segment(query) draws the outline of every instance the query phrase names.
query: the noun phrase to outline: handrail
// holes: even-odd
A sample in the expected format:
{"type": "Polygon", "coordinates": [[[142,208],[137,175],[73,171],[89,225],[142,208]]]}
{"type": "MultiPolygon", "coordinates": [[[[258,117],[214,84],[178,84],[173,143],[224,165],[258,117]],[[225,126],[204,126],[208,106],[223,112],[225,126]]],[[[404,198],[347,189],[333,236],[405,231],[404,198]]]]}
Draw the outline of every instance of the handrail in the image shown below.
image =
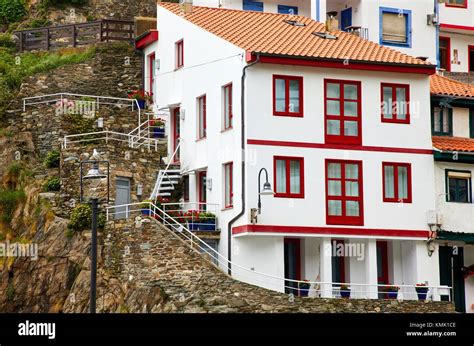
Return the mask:
{"type": "MultiPolygon", "coordinates": [[[[226,267],[231,264],[233,268],[237,268],[252,275],[255,281],[255,275],[266,278],[281,281],[285,289],[300,291],[300,284],[308,284],[311,286],[306,291],[319,293],[328,291],[333,292],[341,288],[333,286],[340,286],[345,285],[349,287],[367,288],[376,287],[377,291],[365,291],[359,292],[364,295],[360,298],[366,298],[371,294],[384,294],[388,292],[380,292],[379,288],[395,287],[415,289],[417,285],[394,284],[390,285],[386,284],[341,283],[337,282],[309,281],[296,280],[277,276],[249,269],[229,260],[189,230],[180,222],[173,217],[165,213],[166,212],[151,202],[143,202],[141,203],[134,203],[115,206],[110,206],[106,208],[106,219],[110,221],[111,210],[118,208],[126,208],[127,216],[132,211],[137,210],[130,210],[130,206],[140,206],[138,210],[149,210],[151,218],[157,220],[162,219],[166,229],[183,241],[185,241],[174,233],[172,229],[178,233],[183,237],[190,241],[189,246],[196,251],[194,245],[196,245],[207,254],[211,256],[215,261],[226,267]],[[297,287],[287,286],[286,282],[297,284],[297,287]],[[147,204],[149,209],[144,208],[147,204]],[[329,288],[322,288],[327,285],[329,288]]],[[[448,286],[425,286],[431,291],[432,297],[436,294],[439,295],[438,290],[449,290],[449,302],[452,298],[452,287],[448,286]]],[[[272,283],[268,281],[261,281],[267,285],[272,283]]],[[[219,266],[211,261],[211,263],[219,269],[219,266]]],[[[283,287],[278,284],[279,290],[283,287]]],[[[404,294],[402,291],[402,299],[404,294]]]]}
{"type": "MultiPolygon", "coordinates": [[[[131,148],[135,148],[134,143],[138,143],[140,139],[137,135],[133,135],[106,130],[102,131],[86,133],[69,135],[64,136],[62,140],[62,148],[66,150],[69,144],[88,142],[100,140],[105,140],[107,144],[109,140],[113,141],[128,142],[131,148]],[[80,138],[94,136],[98,135],[103,135],[98,137],[89,138],[74,140],[76,138],[80,138]]],[[[154,142],[155,152],[157,149],[158,140],[149,138],[145,138],[143,143],[148,142],[149,148],[151,148],[152,141],[154,142]]]]}
{"type": "Polygon", "coordinates": [[[151,199],[156,201],[157,197],[158,199],[159,190],[163,181],[163,178],[166,173],[167,176],[167,173],[174,159],[180,148],[181,142],[181,138],[179,141],[178,139],[178,144],[175,149],[175,150],[168,163],[164,171],[160,171],[158,174],[157,180],[151,195],[150,198],[151,199]]]}

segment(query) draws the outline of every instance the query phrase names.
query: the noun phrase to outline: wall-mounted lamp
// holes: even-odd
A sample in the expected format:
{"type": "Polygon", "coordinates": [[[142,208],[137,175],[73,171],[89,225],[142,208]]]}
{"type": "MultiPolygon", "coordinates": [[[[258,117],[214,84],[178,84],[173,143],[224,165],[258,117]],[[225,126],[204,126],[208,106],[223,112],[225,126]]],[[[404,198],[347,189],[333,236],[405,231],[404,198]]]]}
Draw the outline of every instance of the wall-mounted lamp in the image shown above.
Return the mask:
{"type": "Polygon", "coordinates": [[[269,182],[268,175],[268,171],[264,168],[262,168],[259,173],[258,178],[258,214],[261,214],[261,196],[272,196],[276,193],[272,190],[271,184],[269,182]],[[266,181],[263,185],[263,190],[261,190],[261,176],[262,172],[265,172],[266,177],[266,181]]]}

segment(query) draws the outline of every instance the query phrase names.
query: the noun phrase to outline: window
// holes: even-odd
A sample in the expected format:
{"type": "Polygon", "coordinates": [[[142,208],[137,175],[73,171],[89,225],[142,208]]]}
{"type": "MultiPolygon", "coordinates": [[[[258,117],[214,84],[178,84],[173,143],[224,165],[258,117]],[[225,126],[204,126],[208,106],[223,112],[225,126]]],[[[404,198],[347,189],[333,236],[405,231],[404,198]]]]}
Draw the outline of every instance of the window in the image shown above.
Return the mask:
{"type": "Polygon", "coordinates": [[[197,98],[198,118],[198,139],[201,139],[206,138],[206,129],[207,125],[206,114],[206,95],[197,98]]]}
{"type": "Polygon", "coordinates": [[[469,64],[468,68],[469,68],[468,72],[474,72],[474,45],[472,45],[468,47],[468,51],[469,57],[468,62],[469,60],[468,66],[469,64]]]}
{"type": "Polygon", "coordinates": [[[273,114],[279,116],[288,116],[303,117],[303,78],[301,77],[274,75],[273,78],[273,114]]]}
{"type": "Polygon", "coordinates": [[[189,181],[189,177],[190,176],[186,175],[184,176],[183,177],[183,198],[185,202],[189,202],[190,199],[189,194],[190,190],[189,181]]]}
{"type": "Polygon", "coordinates": [[[178,69],[184,66],[184,42],[183,40],[176,42],[176,68],[178,69]]]}
{"type": "Polygon", "coordinates": [[[395,84],[381,83],[382,105],[382,122],[401,123],[410,124],[409,103],[409,85],[395,84]]]}
{"type": "Polygon", "coordinates": [[[304,158],[286,157],[274,157],[274,185],[276,190],[275,197],[298,198],[304,198],[304,158]]]}
{"type": "Polygon", "coordinates": [[[447,202],[472,203],[471,190],[471,173],[468,171],[451,171],[446,171],[447,183],[447,202]]]}
{"type": "Polygon", "coordinates": [[[440,35],[439,40],[439,60],[440,68],[444,69],[449,72],[451,71],[451,42],[449,37],[441,37],[440,35]]]}
{"type": "Polygon", "coordinates": [[[225,202],[224,201],[225,208],[232,208],[233,206],[233,164],[232,162],[224,165],[224,170],[225,192],[224,196],[225,202]]]}
{"type": "Polygon", "coordinates": [[[411,164],[405,163],[391,163],[385,162],[382,164],[383,170],[383,201],[385,202],[412,203],[411,170],[411,164]]]}
{"type": "Polygon", "coordinates": [[[263,12],[263,2],[259,2],[251,0],[243,0],[243,10],[250,11],[252,11],[263,12]]]}
{"type": "Polygon", "coordinates": [[[398,46],[411,47],[411,11],[407,10],[392,8],[380,7],[380,44],[398,46]]]}
{"type": "Polygon", "coordinates": [[[326,160],[326,212],[327,224],[344,225],[363,225],[363,207],[362,172],[362,161],[357,161],[326,160]]]}
{"type": "Polygon", "coordinates": [[[232,84],[229,84],[223,87],[223,126],[224,130],[229,129],[233,127],[233,94],[232,96],[233,89],[232,84]]]}
{"type": "Polygon", "coordinates": [[[149,68],[149,81],[148,87],[152,104],[154,101],[154,83],[156,70],[156,66],[155,53],[153,53],[148,56],[149,68]]]}
{"type": "Polygon", "coordinates": [[[452,109],[450,108],[437,106],[433,107],[432,114],[432,131],[433,135],[442,136],[452,136],[452,109]]]}
{"type": "Polygon", "coordinates": [[[278,5],[278,13],[282,14],[297,15],[298,15],[298,7],[292,6],[282,5],[278,5]]]}
{"type": "Polygon", "coordinates": [[[446,0],[446,7],[452,7],[467,8],[468,6],[468,0],[446,0]]]}
{"type": "Polygon", "coordinates": [[[359,82],[332,80],[325,80],[325,111],[326,141],[328,143],[361,144],[361,83],[359,82]]]}

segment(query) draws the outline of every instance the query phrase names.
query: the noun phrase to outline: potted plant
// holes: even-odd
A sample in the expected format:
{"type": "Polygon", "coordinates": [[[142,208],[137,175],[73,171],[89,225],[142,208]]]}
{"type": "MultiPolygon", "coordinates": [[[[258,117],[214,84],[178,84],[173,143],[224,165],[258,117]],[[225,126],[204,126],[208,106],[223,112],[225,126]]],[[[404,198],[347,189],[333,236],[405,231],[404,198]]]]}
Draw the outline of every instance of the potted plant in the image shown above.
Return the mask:
{"type": "Polygon", "coordinates": [[[341,285],[340,288],[340,294],[342,298],[350,298],[351,291],[349,287],[346,285],[341,285]]]}
{"type": "Polygon", "coordinates": [[[398,290],[399,292],[400,287],[392,285],[385,287],[385,292],[387,293],[387,297],[390,299],[396,299],[398,295],[398,290]]]}
{"type": "Polygon", "coordinates": [[[211,231],[215,231],[216,229],[216,217],[213,213],[207,212],[203,212],[199,215],[201,227],[201,230],[211,231]]]}
{"type": "Polygon", "coordinates": [[[186,221],[188,225],[189,230],[194,231],[201,230],[199,229],[200,223],[200,212],[196,210],[188,210],[183,216],[186,221]]]}
{"type": "Polygon", "coordinates": [[[152,128],[153,132],[153,137],[156,138],[164,138],[165,136],[165,124],[163,120],[159,119],[154,119],[150,120],[150,127],[152,128]]]}
{"type": "Polygon", "coordinates": [[[308,280],[304,280],[304,282],[298,284],[299,288],[299,293],[300,297],[308,297],[310,288],[310,284],[308,280]]]}
{"type": "Polygon", "coordinates": [[[136,100],[140,109],[145,109],[146,107],[147,102],[150,98],[149,93],[145,92],[142,90],[136,90],[128,92],[128,98],[131,99],[136,100]]]}
{"type": "Polygon", "coordinates": [[[421,284],[416,284],[416,287],[415,287],[418,297],[419,300],[426,300],[427,295],[428,291],[428,288],[426,283],[419,283],[421,284]]]}
{"type": "Polygon", "coordinates": [[[149,204],[154,202],[151,200],[143,200],[141,206],[141,212],[143,216],[150,216],[151,214],[151,204],[149,204]]]}

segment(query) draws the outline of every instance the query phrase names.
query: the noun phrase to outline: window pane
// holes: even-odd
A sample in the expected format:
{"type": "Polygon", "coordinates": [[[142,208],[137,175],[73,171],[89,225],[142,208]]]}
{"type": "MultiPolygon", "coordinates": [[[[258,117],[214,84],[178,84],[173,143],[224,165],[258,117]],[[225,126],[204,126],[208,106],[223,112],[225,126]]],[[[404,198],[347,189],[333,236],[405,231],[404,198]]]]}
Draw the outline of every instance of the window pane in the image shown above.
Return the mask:
{"type": "Polygon", "coordinates": [[[385,198],[395,198],[394,185],[394,167],[392,166],[385,166],[384,169],[384,175],[385,187],[384,194],[385,198]]]}
{"type": "Polygon", "coordinates": [[[202,138],[206,136],[205,121],[205,101],[203,97],[202,97],[198,99],[199,115],[199,134],[200,138],[202,138]]]}
{"type": "Polygon", "coordinates": [[[358,86],[356,85],[355,85],[348,84],[344,85],[344,99],[349,100],[357,100],[358,98],[358,86]]]}
{"type": "Polygon", "coordinates": [[[449,116],[449,112],[448,108],[443,108],[441,113],[442,121],[442,125],[443,133],[448,134],[450,131],[449,116]]]}
{"type": "Polygon", "coordinates": [[[392,111],[392,88],[390,87],[383,87],[383,106],[382,104],[384,117],[386,119],[391,119],[393,118],[392,111]]]}
{"type": "Polygon", "coordinates": [[[277,160],[276,163],[276,192],[279,193],[286,193],[286,161],[282,160],[277,160]]]}
{"type": "Polygon", "coordinates": [[[333,196],[342,196],[342,185],[341,181],[335,180],[329,180],[328,183],[328,195],[333,196]]]}
{"type": "Polygon", "coordinates": [[[400,167],[402,166],[398,167],[398,198],[400,199],[404,199],[408,198],[408,168],[406,167],[400,167]]]}
{"type": "Polygon", "coordinates": [[[344,121],[344,135],[347,136],[358,136],[358,122],[354,121],[344,121]]]}
{"type": "Polygon", "coordinates": [[[458,178],[449,178],[449,200],[453,202],[462,202],[466,203],[469,202],[469,181],[468,179],[458,178]]]}
{"type": "Polygon", "coordinates": [[[232,87],[227,85],[224,89],[224,115],[225,127],[226,129],[232,126],[231,121],[231,114],[232,110],[231,97],[232,87]]]}
{"type": "Polygon", "coordinates": [[[283,79],[276,79],[275,82],[275,87],[276,107],[276,111],[279,112],[285,112],[286,108],[285,107],[286,103],[285,86],[285,80],[283,79]]]}
{"type": "Polygon", "coordinates": [[[232,172],[231,165],[227,164],[226,166],[225,164],[225,207],[230,206],[232,205],[231,188],[231,176],[232,172]]]}
{"type": "Polygon", "coordinates": [[[336,200],[338,201],[333,200],[329,200],[328,203],[328,214],[331,216],[342,216],[342,201],[336,200]]]}
{"type": "Polygon", "coordinates": [[[300,111],[300,85],[299,80],[291,80],[289,81],[290,87],[290,97],[289,112],[294,113],[299,113],[300,111]]]}
{"type": "Polygon", "coordinates": [[[359,177],[359,166],[356,164],[346,164],[345,167],[345,178],[348,179],[358,179],[359,177]]]}
{"type": "Polygon", "coordinates": [[[433,123],[434,128],[434,132],[440,132],[441,130],[441,110],[439,107],[435,107],[434,110],[434,120],[433,118],[434,124],[433,123]]]}
{"type": "Polygon", "coordinates": [[[330,115],[334,115],[339,116],[340,114],[340,101],[328,100],[327,101],[327,114],[330,115]]]}
{"type": "Polygon", "coordinates": [[[340,86],[339,84],[331,83],[327,83],[327,97],[330,98],[340,98],[340,86]]]}
{"type": "Polygon", "coordinates": [[[356,181],[346,181],[345,187],[346,191],[345,190],[345,195],[349,197],[359,197],[359,183],[356,181]]]}
{"type": "Polygon", "coordinates": [[[339,179],[341,178],[341,164],[337,163],[330,163],[328,166],[328,178],[332,178],[339,179]]]}
{"type": "Polygon", "coordinates": [[[346,201],[346,216],[359,216],[360,213],[359,208],[359,202],[357,201],[346,201]]]}
{"type": "Polygon", "coordinates": [[[405,120],[406,118],[407,112],[408,106],[407,108],[406,89],[404,88],[396,88],[396,92],[397,104],[396,103],[397,109],[397,118],[400,120],[405,120]]]}
{"type": "Polygon", "coordinates": [[[344,115],[347,116],[354,116],[354,117],[358,116],[358,110],[357,108],[359,103],[355,102],[346,101],[345,103],[344,101],[344,115]]]}
{"type": "Polygon", "coordinates": [[[327,123],[327,133],[330,135],[340,135],[340,121],[336,120],[328,120],[327,123]]]}
{"type": "Polygon", "coordinates": [[[300,168],[300,161],[295,160],[291,160],[290,163],[290,193],[299,194],[301,190],[300,183],[300,173],[301,175],[300,168]]]}

